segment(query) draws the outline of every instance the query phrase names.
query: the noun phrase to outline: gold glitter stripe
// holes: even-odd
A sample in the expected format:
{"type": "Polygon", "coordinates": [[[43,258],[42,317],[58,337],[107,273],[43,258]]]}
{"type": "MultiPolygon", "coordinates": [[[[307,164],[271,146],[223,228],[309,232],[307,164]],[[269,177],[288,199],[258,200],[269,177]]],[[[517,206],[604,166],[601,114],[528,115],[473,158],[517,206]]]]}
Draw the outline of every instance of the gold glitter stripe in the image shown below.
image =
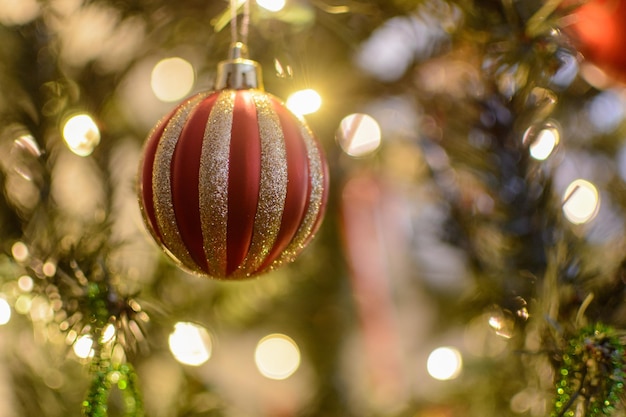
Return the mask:
{"type": "Polygon", "coordinates": [[[241,266],[240,272],[247,275],[256,271],[266,259],[276,240],[281,225],[287,191],[287,156],[284,136],[279,118],[272,106],[270,99],[265,92],[253,92],[253,98],[257,111],[258,123],[261,145],[261,169],[259,198],[252,239],[249,251],[241,266]]]}
{"type": "Polygon", "coordinates": [[[269,269],[274,269],[282,264],[292,262],[295,258],[305,247],[305,243],[310,236],[317,219],[320,212],[324,193],[324,186],[325,182],[323,165],[321,160],[322,156],[312,133],[306,124],[300,119],[300,132],[305,143],[306,147],[310,171],[311,191],[308,207],[302,222],[295,236],[279,258],[273,262],[269,269]]]}
{"type": "Polygon", "coordinates": [[[171,178],[171,167],[173,154],[180,135],[190,113],[199,102],[204,99],[206,95],[196,95],[177,110],[168,123],[159,141],[155,155],[153,171],[153,188],[155,215],[167,252],[187,269],[197,272],[201,272],[200,267],[194,262],[181,238],[177,225],[172,199],[171,178]]]}
{"type": "Polygon", "coordinates": [[[223,277],[226,271],[227,251],[227,214],[229,157],[234,104],[236,91],[232,90],[226,90],[221,92],[212,109],[208,119],[203,139],[201,161],[200,165],[199,194],[201,222],[204,249],[208,264],[209,274],[216,277],[223,277]]]}

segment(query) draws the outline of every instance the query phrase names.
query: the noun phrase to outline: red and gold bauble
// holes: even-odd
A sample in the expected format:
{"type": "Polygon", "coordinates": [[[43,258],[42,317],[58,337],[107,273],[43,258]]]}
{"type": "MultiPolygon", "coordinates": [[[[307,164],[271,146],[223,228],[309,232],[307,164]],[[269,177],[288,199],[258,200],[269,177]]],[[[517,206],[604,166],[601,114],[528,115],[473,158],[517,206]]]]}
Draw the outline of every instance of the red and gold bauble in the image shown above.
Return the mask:
{"type": "Polygon", "coordinates": [[[231,52],[231,59],[220,63],[215,91],[200,93],[183,102],[159,122],[147,139],[139,176],[139,200],[147,228],[160,246],[183,269],[198,274],[221,279],[235,279],[255,276],[292,260],[303,250],[320,225],[328,196],[328,170],[322,149],[304,121],[290,112],[280,100],[263,90],[258,63],[245,58],[245,46],[236,43],[231,52]]]}
{"type": "Polygon", "coordinates": [[[585,58],[602,70],[611,77],[622,82],[626,82],[626,0],[590,0],[575,10],[573,16],[572,24],[569,31],[576,45],[585,58]]]}

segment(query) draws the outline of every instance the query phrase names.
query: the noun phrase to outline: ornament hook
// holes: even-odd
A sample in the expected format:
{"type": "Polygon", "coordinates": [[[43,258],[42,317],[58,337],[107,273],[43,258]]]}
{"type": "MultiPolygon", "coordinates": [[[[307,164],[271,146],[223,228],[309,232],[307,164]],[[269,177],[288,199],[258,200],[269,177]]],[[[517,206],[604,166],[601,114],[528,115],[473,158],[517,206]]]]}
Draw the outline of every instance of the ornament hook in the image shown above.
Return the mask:
{"type": "Polygon", "coordinates": [[[248,53],[247,46],[241,42],[236,42],[231,45],[229,53],[229,59],[221,62],[218,64],[215,90],[230,89],[253,89],[264,90],[263,84],[261,67],[258,62],[248,59],[248,53]]]}

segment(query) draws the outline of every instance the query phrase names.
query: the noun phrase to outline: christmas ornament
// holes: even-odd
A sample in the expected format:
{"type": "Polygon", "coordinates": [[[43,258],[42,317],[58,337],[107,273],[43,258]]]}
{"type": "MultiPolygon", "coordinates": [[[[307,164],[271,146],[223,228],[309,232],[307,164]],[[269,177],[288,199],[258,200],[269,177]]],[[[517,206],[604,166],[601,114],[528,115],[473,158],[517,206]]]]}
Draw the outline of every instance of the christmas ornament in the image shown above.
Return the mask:
{"type": "Polygon", "coordinates": [[[626,20],[626,0],[592,0],[575,9],[573,23],[569,29],[575,44],[585,57],[610,76],[622,82],[626,82],[626,42],[626,31],[624,27],[626,20]]]}
{"type": "Polygon", "coordinates": [[[147,228],[166,253],[184,269],[199,274],[217,278],[236,279],[257,275],[290,261],[305,247],[320,225],[328,193],[328,172],[322,149],[305,122],[290,112],[279,99],[263,91],[260,64],[247,58],[247,50],[242,43],[236,42],[231,49],[230,59],[219,64],[215,91],[200,93],[183,102],[157,124],[147,139],[140,171],[139,184],[140,203],[147,228]]]}

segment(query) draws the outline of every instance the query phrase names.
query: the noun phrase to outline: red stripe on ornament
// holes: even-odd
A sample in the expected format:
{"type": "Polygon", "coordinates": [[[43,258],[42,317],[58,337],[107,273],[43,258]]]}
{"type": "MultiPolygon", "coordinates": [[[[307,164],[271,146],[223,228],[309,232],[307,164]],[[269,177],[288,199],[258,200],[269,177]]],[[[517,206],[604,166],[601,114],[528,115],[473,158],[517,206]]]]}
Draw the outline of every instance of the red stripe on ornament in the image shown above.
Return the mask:
{"type": "Polygon", "coordinates": [[[157,126],[153,129],[145,144],[141,169],[141,182],[140,188],[141,204],[144,214],[144,218],[154,238],[163,246],[163,237],[159,229],[154,206],[154,199],[152,182],[155,157],[158,145],[165,130],[171,118],[182,105],[182,104],[175,108],[158,122],[157,126]]]}
{"type": "Polygon", "coordinates": [[[249,250],[252,239],[255,218],[259,197],[261,170],[261,146],[256,107],[251,91],[241,90],[236,93],[233,112],[233,119],[231,135],[229,162],[227,234],[227,261],[226,276],[231,275],[241,265],[249,250]]]}
{"type": "Polygon", "coordinates": [[[258,270],[262,271],[268,267],[283,253],[296,234],[305,217],[310,195],[309,165],[307,151],[304,139],[300,133],[301,123],[277,98],[271,97],[272,106],[278,116],[284,137],[287,159],[287,193],[280,228],[274,245],[263,263],[258,270]]]}
{"type": "Polygon", "coordinates": [[[202,146],[206,127],[209,116],[219,94],[215,93],[202,100],[190,114],[181,133],[172,157],[171,176],[172,201],[177,225],[181,238],[191,257],[203,271],[208,272],[208,266],[203,247],[202,227],[200,217],[199,184],[200,160],[202,152],[202,146]]]}

